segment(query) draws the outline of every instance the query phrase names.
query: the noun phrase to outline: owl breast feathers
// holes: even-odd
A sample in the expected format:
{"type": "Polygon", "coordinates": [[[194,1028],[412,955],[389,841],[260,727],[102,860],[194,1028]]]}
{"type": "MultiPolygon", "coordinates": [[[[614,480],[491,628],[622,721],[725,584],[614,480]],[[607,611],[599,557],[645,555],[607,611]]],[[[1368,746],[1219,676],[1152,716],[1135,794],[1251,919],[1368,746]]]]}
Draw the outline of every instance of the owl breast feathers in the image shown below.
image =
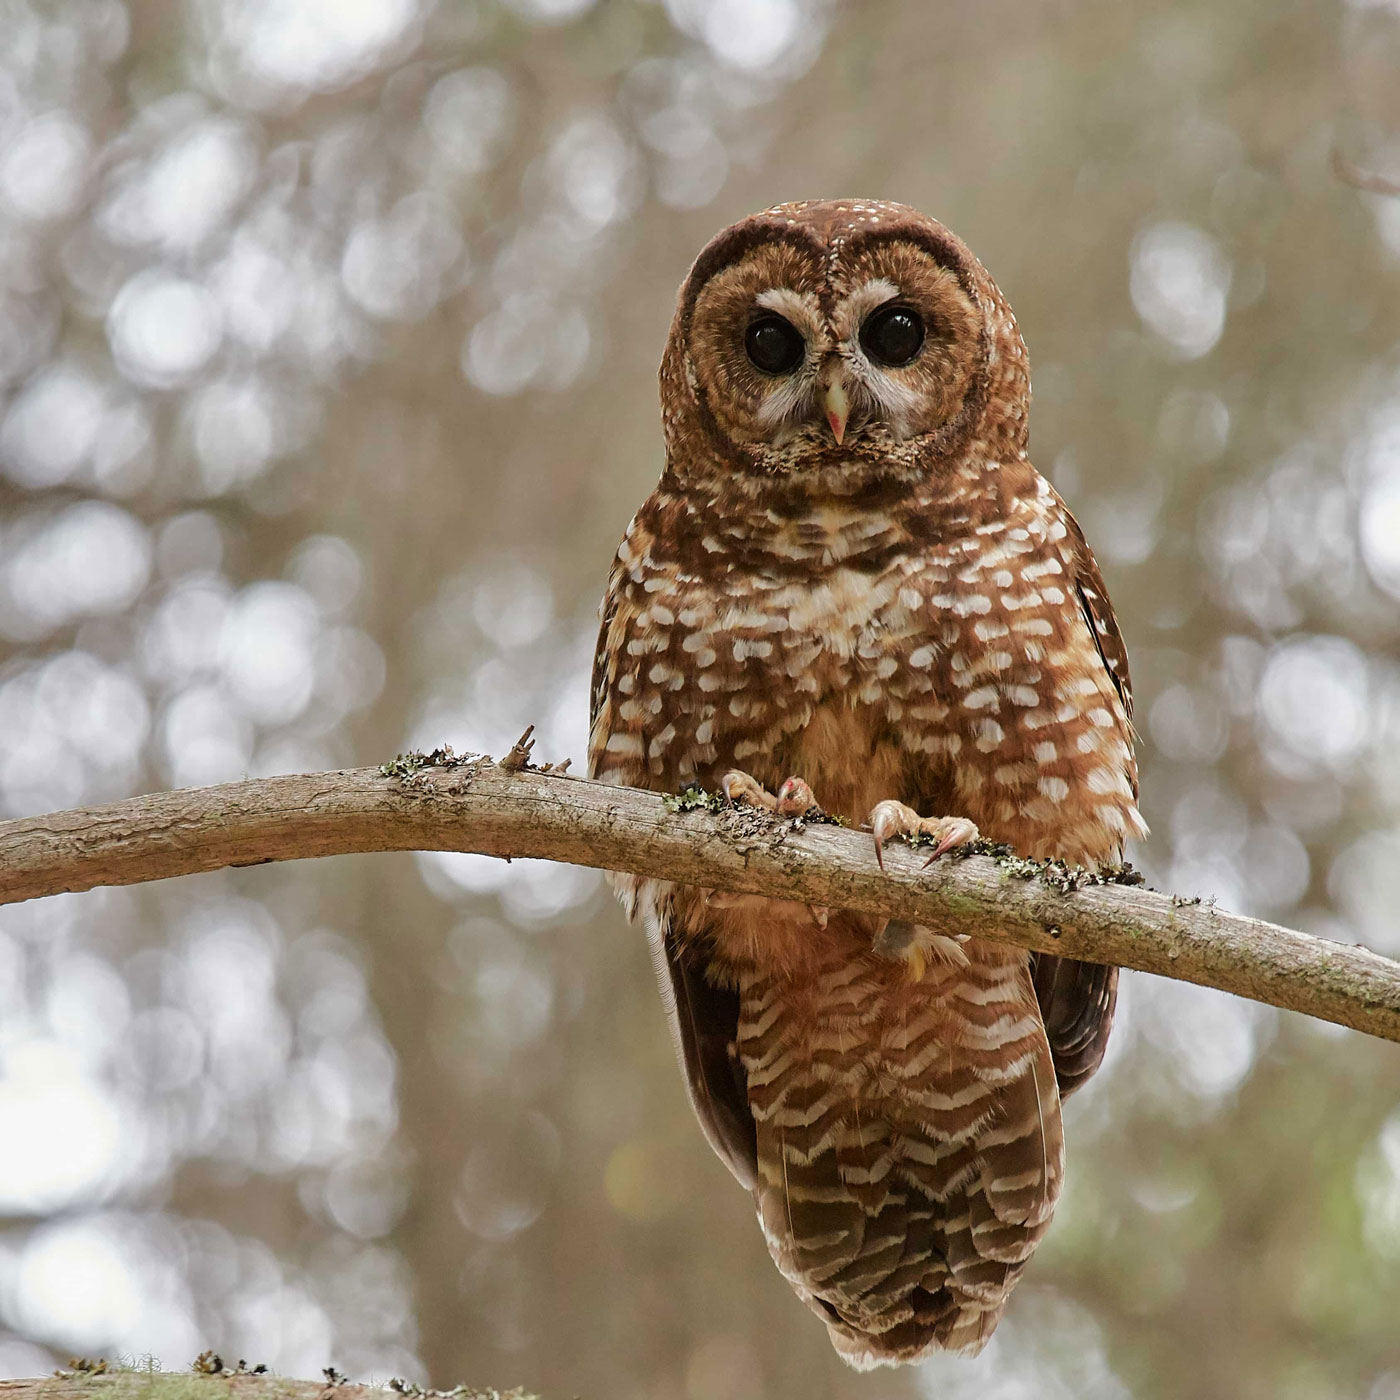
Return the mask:
{"type": "MultiPolygon", "coordinates": [[[[600,780],[661,790],[744,782],[760,795],[799,774],[825,808],[857,825],[889,798],[904,812],[962,818],[1025,855],[1092,863],[1120,859],[1125,838],[1139,833],[1127,657],[1098,569],[1074,517],[1027,459],[1027,353],[1008,305],[978,260],[939,223],[897,204],[848,201],[783,205],[727,228],[703,250],[682,288],[660,372],[667,461],[660,483],[627,528],[608,582],[593,681],[590,768],[600,780]]],[[[982,1348],[1052,1214],[1062,1180],[1061,1098],[1098,1068],[1112,1021],[1117,972],[938,929],[887,928],[864,916],[615,876],[627,913],[644,915],[691,1099],[710,1144],[752,1195],[773,1259],[850,1364],[863,1368],[982,1348]]]]}

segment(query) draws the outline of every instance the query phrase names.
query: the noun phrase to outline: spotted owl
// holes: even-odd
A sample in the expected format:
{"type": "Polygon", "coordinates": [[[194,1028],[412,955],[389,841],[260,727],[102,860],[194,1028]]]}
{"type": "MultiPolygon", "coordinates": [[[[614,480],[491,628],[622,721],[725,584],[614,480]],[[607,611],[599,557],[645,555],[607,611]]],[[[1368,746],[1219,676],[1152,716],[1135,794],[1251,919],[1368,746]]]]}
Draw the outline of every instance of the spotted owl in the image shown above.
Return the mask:
{"type": "MultiPolygon", "coordinates": [[[[1127,655],[1096,562],[1074,517],[1027,457],[1028,362],[1012,310],[977,258],[940,223],[896,203],[844,200],[782,205],[729,226],[702,251],[681,288],[660,373],[667,464],[658,485],[627,528],[608,580],[592,686],[590,770],[600,780],[671,792],[691,783],[794,816],[815,803],[883,842],[896,834],[931,833],[940,851],[979,834],[1025,854],[1091,864],[1120,859],[1125,838],[1140,833],[1127,655]]],[[[857,914],[618,875],[612,879],[629,915],[644,917],[690,1098],[709,1143],[752,1197],[772,1258],[849,1364],[861,1369],[983,1347],[1052,1215],[1064,1173],[1061,1101],[1101,1063],[1114,1011],[1117,971],[971,937],[956,926],[912,927],[857,914]]]]}

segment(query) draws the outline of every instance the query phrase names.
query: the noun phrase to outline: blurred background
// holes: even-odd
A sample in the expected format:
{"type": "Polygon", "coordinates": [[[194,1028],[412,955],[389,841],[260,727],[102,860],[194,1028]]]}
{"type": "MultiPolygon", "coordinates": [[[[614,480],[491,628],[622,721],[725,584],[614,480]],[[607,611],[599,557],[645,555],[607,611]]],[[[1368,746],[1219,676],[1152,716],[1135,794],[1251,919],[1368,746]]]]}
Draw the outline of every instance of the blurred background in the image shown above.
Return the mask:
{"type": "MultiPolygon", "coordinates": [[[[655,374],[678,282],[707,236],[742,213],[793,197],[873,194],[919,205],[966,237],[1014,303],[1032,353],[1034,457],[1078,512],[1101,559],[1133,657],[1150,839],[1136,856],[1159,886],[1400,955],[1400,201],[1337,177],[1400,182],[1400,5],[1177,0],[0,0],[0,813],[27,815],[164,787],[361,763],[440,743],[499,753],[533,720],[541,758],[583,763],[594,610],[617,539],[661,468],[655,374]]],[[[180,1367],[206,1346],[287,1372],[534,1387],[546,1395],[654,1400],[1400,1398],[1400,1049],[1188,986],[1128,974],[1107,1067],[1069,1107],[1069,1184],[1055,1226],[983,1357],[864,1377],[847,1372],[769,1263],[749,1207],[692,1122],[643,949],[591,871],[457,855],[357,857],[52,899],[0,910],[0,1374],[40,1374],[74,1354],[149,1354],[180,1367]]]]}

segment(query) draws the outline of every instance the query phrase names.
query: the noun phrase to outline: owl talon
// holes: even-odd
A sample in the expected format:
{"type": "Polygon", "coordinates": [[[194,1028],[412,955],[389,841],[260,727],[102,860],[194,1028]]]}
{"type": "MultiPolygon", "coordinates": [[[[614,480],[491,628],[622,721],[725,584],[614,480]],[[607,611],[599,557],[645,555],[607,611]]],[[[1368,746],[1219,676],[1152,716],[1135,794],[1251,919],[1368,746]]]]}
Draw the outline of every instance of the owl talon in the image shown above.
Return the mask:
{"type": "Polygon", "coordinates": [[[922,819],[911,808],[891,798],[875,805],[870,814],[870,823],[874,840],[876,857],[882,871],[886,869],[883,857],[883,846],[891,839],[899,835],[908,835],[916,832],[922,819]]]}
{"type": "Polygon", "coordinates": [[[979,839],[979,829],[970,819],[959,817],[921,817],[911,807],[890,798],[875,805],[870,814],[870,823],[875,842],[876,855],[881,868],[885,869],[882,850],[885,843],[897,836],[926,836],[938,842],[925,867],[951,848],[979,839]]]}
{"type": "MultiPolygon", "coordinates": [[[[924,869],[952,848],[968,844],[979,839],[980,833],[976,825],[967,818],[945,817],[936,820],[935,826],[945,828],[944,833],[936,847],[925,863],[924,869]]],[[[937,830],[927,829],[927,835],[938,835],[937,830]]]]}
{"type": "Polygon", "coordinates": [[[777,811],[784,816],[801,817],[818,805],[810,787],[804,779],[794,775],[787,778],[782,785],[777,796],[777,811]]]}
{"type": "Polygon", "coordinates": [[[740,770],[733,770],[726,773],[721,780],[721,788],[725,796],[732,804],[737,805],[741,803],[771,811],[777,810],[778,799],[747,773],[740,770]]]}
{"type": "Polygon", "coordinates": [[[805,780],[795,774],[785,779],[776,797],[748,774],[740,770],[731,770],[721,779],[721,788],[730,803],[743,803],[775,812],[782,816],[800,818],[818,805],[811,788],[805,780]]]}

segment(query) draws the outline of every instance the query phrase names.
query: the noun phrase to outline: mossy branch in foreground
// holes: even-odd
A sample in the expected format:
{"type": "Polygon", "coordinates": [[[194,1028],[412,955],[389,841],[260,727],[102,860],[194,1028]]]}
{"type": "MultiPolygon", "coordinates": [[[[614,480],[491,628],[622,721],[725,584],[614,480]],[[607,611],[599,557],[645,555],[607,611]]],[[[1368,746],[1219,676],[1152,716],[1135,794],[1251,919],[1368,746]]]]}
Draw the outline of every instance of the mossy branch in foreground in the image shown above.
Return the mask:
{"type": "Polygon", "coordinates": [[[541,1400],[519,1388],[503,1391],[462,1385],[449,1390],[429,1390],[413,1383],[395,1380],[384,1387],[351,1383],[332,1368],[327,1368],[319,1382],[272,1375],[265,1366],[249,1366],[241,1361],[229,1368],[213,1352],[204,1352],[187,1372],[163,1371],[152,1361],[131,1365],[81,1359],[45,1378],[0,1380],[0,1400],[397,1400],[398,1396],[416,1400],[541,1400]]]}
{"type": "Polygon", "coordinates": [[[881,869],[870,837],[813,815],[793,820],[750,807],[736,808],[696,787],[672,797],[565,776],[566,764],[535,766],[528,732],[502,761],[444,749],[401,756],[383,767],[272,778],[140,797],[110,805],[0,823],[0,903],[265,862],[372,851],[439,850],[556,860],[684,884],[878,915],[1093,962],[1113,964],[1213,987],[1400,1042],[1400,965],[1375,953],[1148,890],[1127,866],[1088,872],[1057,861],[1027,861],[999,845],[983,844],[925,867],[922,852],[890,846],[881,869]]]}

